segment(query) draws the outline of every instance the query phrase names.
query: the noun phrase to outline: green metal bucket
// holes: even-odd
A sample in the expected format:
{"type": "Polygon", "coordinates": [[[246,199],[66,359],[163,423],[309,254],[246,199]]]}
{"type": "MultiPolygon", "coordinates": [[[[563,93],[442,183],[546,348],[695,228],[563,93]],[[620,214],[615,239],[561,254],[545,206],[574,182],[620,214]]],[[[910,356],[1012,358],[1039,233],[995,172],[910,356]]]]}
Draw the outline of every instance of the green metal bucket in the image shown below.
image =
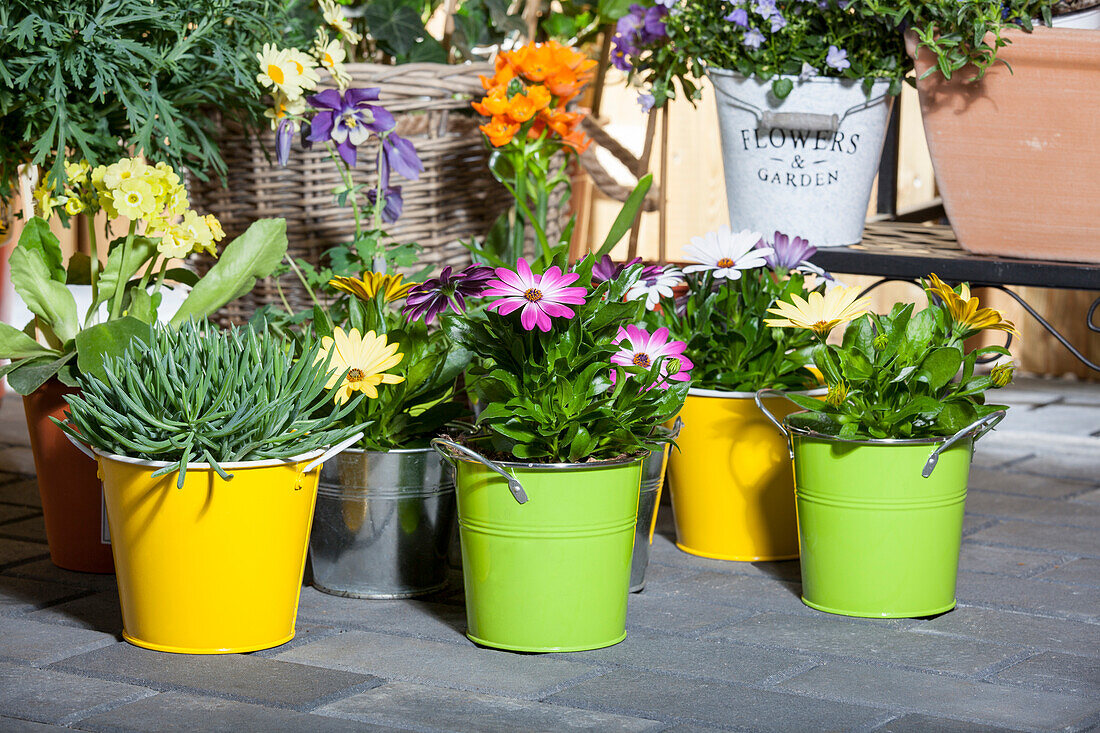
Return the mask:
{"type": "Polygon", "coordinates": [[[983,418],[953,436],[921,440],[845,440],[790,426],[786,419],[781,426],[789,437],[794,465],[796,503],[800,543],[803,602],[817,610],[850,616],[880,618],[929,617],[955,608],[956,581],[969,470],[975,440],[1004,417],[1003,411],[983,418]]]}
{"type": "Polygon", "coordinates": [[[467,636],[479,645],[522,652],[554,652],[592,650],[616,644],[624,639],[627,602],[643,457],[592,464],[539,464],[491,462],[467,447],[439,438],[432,445],[455,464],[457,499],[467,612],[467,636]]]}

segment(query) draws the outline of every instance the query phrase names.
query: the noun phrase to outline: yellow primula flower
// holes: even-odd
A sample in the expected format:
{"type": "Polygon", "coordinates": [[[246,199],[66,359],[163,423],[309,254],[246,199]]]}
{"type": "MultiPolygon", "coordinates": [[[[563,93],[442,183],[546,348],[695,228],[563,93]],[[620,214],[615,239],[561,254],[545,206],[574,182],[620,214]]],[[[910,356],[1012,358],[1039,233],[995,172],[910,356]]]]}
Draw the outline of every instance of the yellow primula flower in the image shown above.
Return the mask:
{"type": "Polygon", "coordinates": [[[188,210],[184,213],[182,222],[178,225],[186,234],[195,252],[204,251],[213,255],[216,251],[214,247],[214,235],[206,219],[192,210],[188,210]]]}
{"type": "Polygon", "coordinates": [[[74,216],[84,211],[86,207],[83,201],[77,195],[70,195],[66,200],[64,208],[67,214],[71,216],[74,216]]]}
{"type": "Polygon", "coordinates": [[[415,283],[403,283],[403,275],[391,275],[383,273],[365,272],[362,279],[350,277],[335,277],[328,282],[329,286],[350,294],[364,301],[373,300],[379,291],[384,292],[384,300],[388,302],[404,298],[415,283]]]}
{"type": "Polygon", "coordinates": [[[779,301],[767,312],[781,317],[774,319],[764,319],[767,325],[773,327],[792,327],[813,330],[819,337],[824,338],[839,324],[851,321],[869,312],[870,297],[859,297],[860,290],[857,286],[847,287],[836,286],[827,291],[824,296],[818,292],[811,292],[807,300],[796,294],[792,294],[792,302],[779,301]]]}
{"type": "Polygon", "coordinates": [[[326,388],[331,390],[339,385],[334,396],[334,403],[345,404],[356,391],[363,391],[371,400],[378,397],[377,387],[381,384],[395,384],[405,381],[403,376],[384,373],[402,361],[405,354],[398,352],[399,344],[387,342],[385,335],[378,336],[373,330],[361,336],[356,328],[346,333],[338,327],[332,337],[324,337],[315,363],[323,362],[329,359],[330,375],[326,388]]]}
{"type": "Polygon", "coordinates": [[[171,218],[178,217],[188,210],[189,204],[186,189],[183,185],[175,185],[165,196],[163,208],[166,214],[171,218]]]}
{"type": "Polygon", "coordinates": [[[86,182],[90,168],[89,164],[86,159],[75,163],[66,161],[64,164],[67,181],[70,186],[75,186],[86,182]]]}
{"type": "Polygon", "coordinates": [[[141,178],[143,170],[147,167],[144,162],[137,158],[124,158],[108,166],[102,180],[104,186],[112,191],[119,188],[123,181],[133,178],[141,178]]]}
{"type": "Polygon", "coordinates": [[[120,216],[133,220],[145,219],[150,217],[158,212],[157,203],[151,186],[139,177],[129,177],[121,181],[117,188],[114,188],[111,194],[114,206],[120,216]]]}
{"type": "Polygon", "coordinates": [[[261,70],[256,79],[262,85],[283,94],[287,99],[296,100],[302,96],[302,90],[314,88],[319,78],[313,68],[302,62],[303,54],[295,49],[280,49],[271,44],[265,44],[262,51],[256,54],[261,70]]]}
{"type": "Polygon", "coordinates": [[[33,195],[39,216],[45,219],[49,219],[52,214],[54,208],[62,203],[62,200],[54,195],[54,191],[51,184],[52,178],[47,174],[35,189],[33,195]]]}
{"type": "Polygon", "coordinates": [[[168,225],[162,232],[157,248],[158,252],[165,257],[171,259],[183,259],[191,253],[193,245],[186,230],[176,225],[168,225]]]}
{"type": "Polygon", "coordinates": [[[208,214],[204,218],[207,225],[215,241],[220,241],[225,237],[225,233],[218,219],[212,214],[208,214]]]}
{"type": "Polygon", "coordinates": [[[336,4],[335,0],[320,0],[320,4],[325,22],[342,36],[344,40],[352,44],[360,43],[361,35],[354,31],[342,8],[336,4]]]}
{"type": "Polygon", "coordinates": [[[942,301],[952,319],[953,323],[961,327],[963,331],[1000,330],[1018,336],[1019,335],[1013,323],[1004,319],[1003,314],[994,308],[980,308],[978,298],[972,297],[968,284],[962,283],[959,294],[934,274],[930,274],[928,283],[924,284],[927,292],[942,301]]]}

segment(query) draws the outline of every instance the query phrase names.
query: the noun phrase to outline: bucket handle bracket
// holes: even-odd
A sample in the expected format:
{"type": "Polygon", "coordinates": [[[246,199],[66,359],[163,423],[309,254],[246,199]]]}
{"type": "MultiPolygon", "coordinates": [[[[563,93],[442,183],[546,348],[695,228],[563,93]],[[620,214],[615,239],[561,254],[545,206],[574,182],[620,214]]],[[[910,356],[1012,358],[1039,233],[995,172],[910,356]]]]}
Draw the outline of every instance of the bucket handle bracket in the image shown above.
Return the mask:
{"type": "Polygon", "coordinates": [[[975,421],[952,436],[932,452],[922,470],[922,477],[929,478],[936,467],[941,453],[960,440],[977,431],[973,440],[979,439],[995,427],[1006,415],[1005,410],[998,410],[975,421]]]}
{"type": "Polygon", "coordinates": [[[786,394],[781,391],[769,388],[765,388],[756,391],[754,395],[754,400],[757,406],[767,418],[784,436],[787,440],[787,445],[790,458],[793,462],[794,456],[793,446],[791,443],[790,434],[780,420],[763,405],[762,399],[766,396],[774,396],[789,399],[786,394]]]}
{"type": "Polygon", "coordinates": [[[510,492],[517,502],[522,505],[528,501],[528,496],[519,480],[492,461],[473,450],[448,438],[438,437],[431,440],[431,446],[446,460],[453,465],[456,452],[481,464],[502,476],[506,481],[510,492]]]}

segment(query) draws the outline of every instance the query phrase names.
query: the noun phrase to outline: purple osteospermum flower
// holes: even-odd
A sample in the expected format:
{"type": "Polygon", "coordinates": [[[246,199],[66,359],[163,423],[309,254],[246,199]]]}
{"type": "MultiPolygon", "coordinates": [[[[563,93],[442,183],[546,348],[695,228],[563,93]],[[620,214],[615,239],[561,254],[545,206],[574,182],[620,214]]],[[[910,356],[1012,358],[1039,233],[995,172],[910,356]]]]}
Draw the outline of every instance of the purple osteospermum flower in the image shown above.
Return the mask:
{"type": "Polygon", "coordinates": [[[465,311],[465,299],[482,295],[487,284],[494,274],[492,268],[480,265],[470,265],[460,272],[452,274],[452,268],[448,265],[436,277],[414,286],[408,292],[403,312],[410,321],[424,316],[425,323],[431,323],[434,318],[449,307],[454,312],[460,314],[465,311]]]}
{"type": "MultiPolygon", "coordinates": [[[[797,236],[791,237],[776,230],[774,240],[770,247],[773,252],[765,257],[768,266],[774,269],[784,269],[789,270],[798,269],[818,251],[807,240],[797,236]]],[[[769,248],[762,237],[756,245],[758,249],[769,248]]]]}
{"type": "Polygon", "coordinates": [[[840,49],[834,45],[830,45],[827,52],[826,64],[830,67],[841,71],[850,67],[851,65],[847,58],[847,54],[846,50],[840,49]]]}
{"type": "Polygon", "coordinates": [[[752,28],[746,32],[745,32],[742,43],[747,47],[754,49],[758,49],[764,42],[765,38],[761,32],[755,28],[752,28]]]}
{"type": "Polygon", "coordinates": [[[748,11],[744,8],[739,7],[730,12],[724,19],[725,21],[730,22],[742,28],[747,28],[749,25],[749,20],[748,11]]]}
{"type": "Polygon", "coordinates": [[[614,281],[623,273],[626,268],[641,263],[641,258],[636,257],[628,262],[616,264],[609,255],[605,255],[594,264],[592,270],[592,282],[614,281]]]}
{"type": "Polygon", "coordinates": [[[365,143],[372,132],[379,135],[393,129],[395,121],[392,115],[382,107],[365,103],[379,99],[379,88],[348,89],[342,96],[337,90],[325,90],[308,98],[308,102],[318,111],[313,118],[308,138],[309,142],[322,142],[330,140],[336,144],[336,149],[347,165],[354,167],[356,163],[357,147],[365,143]]]}
{"type": "Polygon", "coordinates": [[[395,171],[407,179],[416,180],[424,169],[421,161],[417,154],[412,142],[394,133],[390,133],[383,138],[383,153],[387,163],[395,171]]]}
{"type": "MultiPolygon", "coordinates": [[[[667,390],[670,386],[669,381],[686,381],[690,379],[689,371],[695,366],[683,353],[687,345],[680,341],[668,341],[669,331],[664,327],[659,328],[651,334],[636,326],[631,325],[620,329],[615,340],[620,343],[621,349],[610,358],[612,363],[627,367],[633,366],[648,370],[658,359],[663,359],[659,380],[647,388],[656,387],[667,390]]],[[[617,377],[613,369],[611,380],[615,381],[617,377]]]]}
{"type": "Polygon", "coordinates": [[[521,323],[524,329],[530,331],[537,327],[544,332],[551,331],[551,317],[573,318],[576,314],[568,305],[582,305],[585,301],[585,287],[567,287],[579,278],[578,273],[563,273],[558,266],[549,267],[542,275],[533,274],[528,263],[520,258],[514,271],[504,268],[495,268],[497,279],[489,282],[490,289],[485,291],[485,296],[503,296],[489,305],[490,310],[496,309],[502,317],[522,308],[521,323]]]}

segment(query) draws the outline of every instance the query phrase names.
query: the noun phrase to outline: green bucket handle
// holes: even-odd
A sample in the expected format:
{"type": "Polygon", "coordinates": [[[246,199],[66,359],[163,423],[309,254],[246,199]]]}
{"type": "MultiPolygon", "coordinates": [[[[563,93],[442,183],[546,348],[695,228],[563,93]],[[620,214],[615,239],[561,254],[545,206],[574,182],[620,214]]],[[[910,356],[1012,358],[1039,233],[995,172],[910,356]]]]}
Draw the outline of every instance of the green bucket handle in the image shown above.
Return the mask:
{"type": "MultiPolygon", "coordinates": [[[[982,437],[996,426],[1006,415],[1005,410],[998,410],[975,421],[938,445],[930,455],[922,470],[922,477],[929,478],[937,465],[941,453],[962,439],[981,429],[972,437],[976,441],[982,437]]],[[[780,420],[763,406],[762,400],[763,396],[773,396],[782,397],[797,405],[787,394],[781,391],[772,389],[759,389],[754,396],[754,400],[757,406],[774,425],[787,437],[790,456],[793,461],[794,455],[790,433],[780,420]]],[[[831,440],[845,442],[866,443],[866,439],[853,441],[833,436],[824,436],[831,440]]]]}
{"type": "Polygon", "coordinates": [[[501,475],[507,482],[509,490],[517,502],[522,505],[528,501],[528,497],[523,487],[517,478],[507,472],[500,466],[475,451],[452,440],[442,437],[438,437],[431,440],[430,445],[445,460],[453,466],[456,458],[454,450],[472,460],[482,464],[491,470],[501,475]]]}

